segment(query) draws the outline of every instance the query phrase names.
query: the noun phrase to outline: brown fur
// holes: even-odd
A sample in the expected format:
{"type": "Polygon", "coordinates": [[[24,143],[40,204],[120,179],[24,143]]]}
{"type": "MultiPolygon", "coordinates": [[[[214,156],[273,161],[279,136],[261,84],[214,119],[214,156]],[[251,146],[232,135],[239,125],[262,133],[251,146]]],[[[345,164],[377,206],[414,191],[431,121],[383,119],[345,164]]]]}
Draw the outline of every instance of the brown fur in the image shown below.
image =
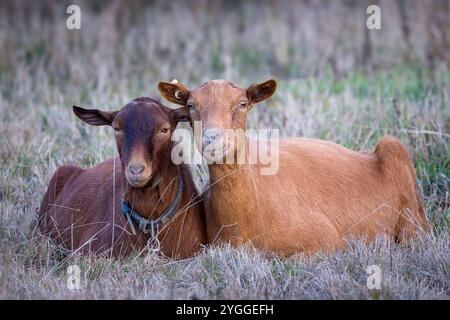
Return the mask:
{"type": "MultiPolygon", "coordinates": [[[[345,238],[355,236],[364,237],[370,240],[383,233],[396,237],[399,241],[405,241],[420,231],[428,231],[429,227],[416,188],[414,168],[405,147],[394,137],[385,137],[378,142],[375,152],[365,153],[356,152],[331,142],[314,139],[298,138],[280,139],[279,171],[274,175],[260,175],[260,165],[216,164],[209,165],[211,187],[205,202],[207,226],[209,241],[218,240],[229,241],[236,246],[251,241],[257,248],[288,255],[299,251],[308,252],[333,250],[343,246],[345,238]]],[[[276,89],[276,83],[272,80],[259,85],[252,85],[247,89],[242,89],[223,80],[213,80],[190,92],[177,84],[160,83],[158,88],[163,96],[170,101],[190,107],[192,120],[202,120],[203,130],[212,128],[227,129],[246,128],[246,112],[251,109],[252,104],[270,97],[276,89]],[[182,90],[181,99],[174,97],[173,90],[182,90]]]]}
{"type": "MultiPolygon", "coordinates": [[[[93,168],[83,169],[76,166],[66,165],[59,168],[52,177],[39,211],[39,226],[42,232],[49,235],[58,243],[71,250],[79,250],[84,253],[97,253],[112,252],[115,256],[128,254],[134,249],[143,249],[150,238],[135,227],[137,234],[132,236],[131,230],[121,212],[122,196],[145,218],[157,218],[175,197],[178,182],[176,166],[170,161],[170,152],[171,148],[170,133],[183,116],[179,110],[172,110],[149,98],[139,98],[124,107],[121,112],[109,113],[103,111],[74,108],[75,112],[82,120],[95,125],[109,124],[122,129],[115,134],[120,156],[106,161],[93,168]],[[145,185],[136,187],[131,184],[125,173],[130,163],[145,163],[145,169],[142,173],[145,185]],[[161,133],[161,127],[171,129],[166,133],[161,133]]],[[[202,203],[200,203],[187,168],[181,166],[181,174],[184,185],[183,196],[176,215],[158,234],[161,250],[165,255],[175,258],[186,258],[197,252],[206,241],[205,221],[202,203]]]]}

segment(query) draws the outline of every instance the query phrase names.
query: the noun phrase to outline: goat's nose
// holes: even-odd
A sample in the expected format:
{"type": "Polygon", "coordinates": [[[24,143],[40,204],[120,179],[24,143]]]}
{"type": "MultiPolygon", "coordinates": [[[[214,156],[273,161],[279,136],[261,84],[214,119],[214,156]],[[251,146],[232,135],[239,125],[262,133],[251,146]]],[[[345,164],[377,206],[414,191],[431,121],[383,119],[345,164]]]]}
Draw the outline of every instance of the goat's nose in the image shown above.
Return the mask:
{"type": "Polygon", "coordinates": [[[143,165],[131,164],[133,165],[129,165],[129,169],[130,173],[132,173],[134,175],[138,175],[142,173],[144,169],[144,167],[143,165]]]}
{"type": "Polygon", "coordinates": [[[205,147],[211,143],[216,143],[220,141],[222,137],[223,134],[221,129],[217,128],[210,128],[212,129],[207,129],[203,134],[203,143],[205,147]]]}

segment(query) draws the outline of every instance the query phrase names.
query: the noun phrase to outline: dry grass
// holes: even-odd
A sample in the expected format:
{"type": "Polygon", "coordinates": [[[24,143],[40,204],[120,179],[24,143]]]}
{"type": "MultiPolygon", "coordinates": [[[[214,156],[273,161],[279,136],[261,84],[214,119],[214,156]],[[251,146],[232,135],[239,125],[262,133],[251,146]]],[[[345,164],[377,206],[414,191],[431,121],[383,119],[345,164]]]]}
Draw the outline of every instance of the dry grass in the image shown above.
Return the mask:
{"type": "MultiPolygon", "coordinates": [[[[42,3],[6,1],[0,5],[0,212],[0,298],[192,298],[345,299],[448,299],[450,295],[450,201],[449,197],[450,157],[450,79],[444,50],[429,51],[430,45],[440,38],[439,28],[428,24],[426,6],[415,0],[406,10],[412,38],[408,41],[396,1],[382,1],[383,30],[370,33],[371,54],[367,55],[367,42],[364,31],[365,7],[359,2],[270,2],[258,5],[251,1],[244,4],[196,4],[155,2],[145,6],[136,1],[123,7],[123,2],[82,2],[82,31],[68,31],[65,27],[65,6],[42,3]],[[318,254],[312,257],[297,256],[286,259],[266,256],[249,248],[212,247],[190,260],[177,262],[149,253],[120,260],[64,255],[48,241],[33,234],[33,219],[52,173],[59,164],[71,162],[88,167],[115,154],[112,134],[105,128],[88,128],[75,119],[70,108],[73,104],[115,109],[137,96],[156,95],[156,81],[176,78],[194,86],[210,78],[226,78],[243,85],[270,77],[279,79],[279,90],[274,98],[252,109],[250,127],[280,127],[284,136],[302,135],[332,140],[355,149],[371,149],[384,133],[394,134],[406,144],[416,165],[422,198],[434,233],[403,248],[382,237],[370,246],[355,240],[350,242],[348,250],[329,256],[318,254]],[[77,263],[86,277],[85,289],[72,291],[66,288],[66,266],[77,263]],[[383,270],[382,290],[369,291],[366,286],[366,266],[378,264],[383,270]]],[[[448,12],[448,3],[444,2],[439,12],[448,12]]]]}

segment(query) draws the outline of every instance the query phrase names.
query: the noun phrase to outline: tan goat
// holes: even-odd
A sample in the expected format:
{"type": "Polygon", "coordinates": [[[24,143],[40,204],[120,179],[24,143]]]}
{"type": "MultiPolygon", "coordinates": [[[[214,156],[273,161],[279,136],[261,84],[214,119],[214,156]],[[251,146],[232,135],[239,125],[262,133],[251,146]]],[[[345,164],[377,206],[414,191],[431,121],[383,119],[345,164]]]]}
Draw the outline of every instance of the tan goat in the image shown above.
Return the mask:
{"type": "MultiPolygon", "coordinates": [[[[314,139],[298,138],[279,139],[279,171],[274,175],[260,175],[261,164],[223,164],[213,163],[209,165],[211,187],[205,201],[207,229],[210,242],[217,239],[237,245],[250,242],[258,248],[286,255],[301,252],[327,251],[342,247],[345,239],[353,236],[364,237],[370,240],[383,233],[404,241],[420,231],[428,231],[428,225],[416,186],[415,171],[406,149],[396,138],[386,136],[379,141],[373,154],[357,152],[331,142],[314,139]]],[[[223,80],[212,80],[193,90],[188,90],[183,84],[160,82],[158,88],[163,97],[169,101],[187,107],[190,112],[192,122],[201,120],[203,129],[201,141],[196,141],[205,148],[222,150],[237,154],[236,143],[230,144],[224,133],[226,129],[246,129],[246,115],[253,105],[270,97],[276,91],[276,83],[273,79],[260,84],[254,84],[245,89],[223,80]]]]}

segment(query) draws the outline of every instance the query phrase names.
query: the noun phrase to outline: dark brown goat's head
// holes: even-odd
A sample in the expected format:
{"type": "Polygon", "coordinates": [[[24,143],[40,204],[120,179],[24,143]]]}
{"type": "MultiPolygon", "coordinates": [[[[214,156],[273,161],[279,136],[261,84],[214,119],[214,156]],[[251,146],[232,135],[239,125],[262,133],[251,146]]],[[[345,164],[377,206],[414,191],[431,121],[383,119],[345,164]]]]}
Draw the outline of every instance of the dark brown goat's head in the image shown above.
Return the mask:
{"type": "Polygon", "coordinates": [[[133,187],[144,187],[157,182],[158,179],[157,174],[165,163],[170,160],[171,134],[179,121],[188,120],[189,115],[185,108],[171,109],[161,104],[156,100],[145,97],[135,99],[126,105],[120,111],[103,111],[95,109],[84,109],[73,105],[73,111],[79,119],[87,123],[96,126],[109,125],[114,129],[116,142],[124,174],[128,183],[133,187]]]}

